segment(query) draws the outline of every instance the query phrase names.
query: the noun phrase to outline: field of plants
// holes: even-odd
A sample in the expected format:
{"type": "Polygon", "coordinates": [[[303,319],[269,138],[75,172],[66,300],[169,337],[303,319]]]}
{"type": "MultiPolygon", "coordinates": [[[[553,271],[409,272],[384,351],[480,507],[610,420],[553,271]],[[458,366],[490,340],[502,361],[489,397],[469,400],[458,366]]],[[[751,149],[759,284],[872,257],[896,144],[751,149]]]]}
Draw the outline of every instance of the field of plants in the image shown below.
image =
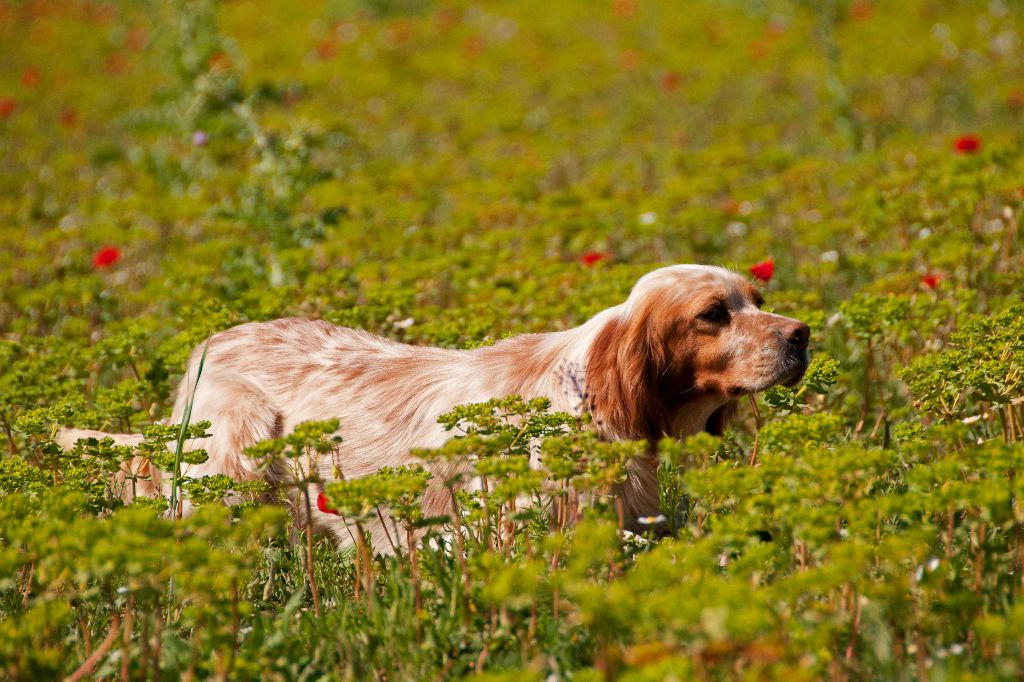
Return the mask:
{"type": "MultiPolygon", "coordinates": [[[[204,1],[0,0],[0,621],[0,675],[6,679],[448,679],[472,676],[494,680],[1019,679],[1024,675],[1024,322],[1024,259],[1019,230],[1024,204],[1024,7],[1009,0],[685,0],[462,1],[404,0],[204,1]],[[812,366],[804,383],[746,401],[728,433],[658,443],[664,538],[624,533],[611,493],[642,444],[600,442],[587,423],[513,397],[459,408],[444,420],[457,437],[440,451],[420,453],[428,468],[401,468],[329,487],[327,502],[352,522],[391,515],[392,546],[342,551],[292,523],[280,490],[224,477],[178,478],[173,493],[197,507],[191,516],[173,519],[162,496],[121,503],[117,488],[138,485],[145,472],[114,477],[133,451],[100,439],[63,450],[54,439],[63,425],[145,435],[153,465],[169,472],[205,457],[183,443],[218,424],[165,424],[188,352],[211,333],[240,323],[290,315],[322,319],[411,343],[467,349],[516,333],[566,329],[623,300],[639,276],[663,264],[721,264],[756,278],[772,309],[811,324],[812,366]],[[453,514],[426,519],[418,507],[433,461],[470,461],[490,483],[485,491],[453,493],[453,514]],[[567,519],[552,502],[578,493],[590,501],[580,519],[567,519]],[[530,444],[541,449],[545,473],[527,468],[530,444]]],[[[253,454],[291,464],[301,485],[307,462],[347,428],[327,421],[257,446],[253,454]]]]}

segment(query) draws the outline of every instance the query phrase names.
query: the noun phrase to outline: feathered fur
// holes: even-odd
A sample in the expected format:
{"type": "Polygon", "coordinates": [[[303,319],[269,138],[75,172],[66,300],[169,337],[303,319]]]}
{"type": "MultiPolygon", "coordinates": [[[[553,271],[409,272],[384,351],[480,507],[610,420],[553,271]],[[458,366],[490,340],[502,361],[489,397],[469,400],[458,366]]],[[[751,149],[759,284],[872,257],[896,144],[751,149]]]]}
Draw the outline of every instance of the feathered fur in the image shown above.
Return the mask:
{"type": "MultiPolygon", "coordinates": [[[[686,437],[704,429],[720,435],[739,395],[798,380],[806,365],[807,329],[802,323],[758,310],[760,296],[744,278],[718,267],[683,265],[660,269],[640,278],[626,302],[603,311],[578,328],[553,333],[520,335],[482,348],[464,351],[405,345],[361,331],[339,327],[322,321],[290,318],[242,325],[217,333],[191,355],[171,418],[173,424],[183,419],[187,389],[194,383],[203,349],[207,356],[192,408],[192,421],[211,420],[213,436],[189,446],[206,448],[209,461],[186,469],[189,476],[225,473],[237,479],[274,478],[275,472],[260,469],[242,450],[260,440],[286,435],[300,422],[339,417],[343,441],[334,460],[323,460],[321,475],[330,480],[336,464],[346,478],[364,476],[383,467],[410,463],[410,449],[439,447],[451,436],[438,425],[437,417],[458,405],[514,394],[550,398],[554,410],[579,413],[588,409],[601,436],[610,440],[645,439],[652,443],[662,436],[686,437]],[[717,321],[706,312],[718,306],[730,319],[717,321]]],[[[653,454],[632,464],[629,479],[621,488],[628,519],[658,513],[657,461],[653,454]]],[[[314,510],[314,522],[346,543],[350,537],[341,518],[314,510]]],[[[426,494],[427,513],[446,512],[446,498],[435,487],[426,494]]],[[[67,447],[80,437],[107,433],[66,430],[60,440],[67,447]]],[[[155,480],[136,494],[157,494],[166,484],[152,466],[155,480]]],[[[140,436],[114,435],[121,442],[138,443],[140,436]]]]}

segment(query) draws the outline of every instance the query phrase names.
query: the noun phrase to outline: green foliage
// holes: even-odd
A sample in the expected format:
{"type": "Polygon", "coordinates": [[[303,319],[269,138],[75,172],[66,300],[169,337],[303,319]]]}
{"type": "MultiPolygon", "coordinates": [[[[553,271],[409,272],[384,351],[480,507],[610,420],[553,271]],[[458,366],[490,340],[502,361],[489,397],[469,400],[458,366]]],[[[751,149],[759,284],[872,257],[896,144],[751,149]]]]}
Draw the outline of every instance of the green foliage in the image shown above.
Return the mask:
{"type": "Polygon", "coordinates": [[[907,383],[915,399],[915,405],[924,411],[946,419],[961,418],[989,407],[999,409],[1002,428],[1012,437],[1019,438],[1024,435],[1021,424],[1015,418],[1014,402],[1024,393],[1024,304],[1018,302],[991,316],[975,316],[964,322],[958,330],[950,335],[948,348],[916,357],[908,366],[900,370],[899,374],[907,383]]]}
{"type": "Polygon", "coordinates": [[[857,337],[867,341],[880,342],[904,323],[909,309],[909,301],[901,297],[860,293],[839,305],[839,311],[857,337]]]}
{"type": "Polygon", "coordinates": [[[810,363],[800,386],[798,390],[779,385],[768,389],[761,395],[765,403],[779,411],[790,413],[795,413],[804,407],[801,397],[808,391],[821,395],[829,393],[829,388],[837,383],[839,372],[839,364],[837,360],[821,356],[815,356],[810,363]]]}
{"type": "Polygon", "coordinates": [[[0,673],[4,678],[443,679],[875,679],[1016,678],[1022,669],[1024,538],[1021,474],[1024,464],[1024,262],[1021,255],[1021,9],[1007,2],[768,2],[456,3],[392,0],[329,3],[9,3],[0,9],[5,68],[0,69],[0,440],[0,673]],[[409,342],[472,349],[514,333],[563,330],[624,299],[639,275],[668,262],[717,262],[741,270],[774,255],[775,276],[762,286],[771,309],[811,325],[813,360],[799,386],[772,388],[739,409],[723,439],[706,434],[654,444],[602,442],[584,418],[550,412],[548,401],[510,396],[456,408],[439,421],[452,438],[442,448],[414,452],[417,462],[350,479],[336,451],[350,424],[312,421],[246,451],[276,482],[190,474],[218,423],[165,424],[187,358],[211,333],[245,322],[291,315],[318,318],[409,342]],[[657,454],[661,513],[630,534],[615,495],[637,459],[657,454]],[[350,529],[357,548],[344,553],[313,533],[312,510],[320,490],[350,529]],[[143,435],[136,445],[89,437],[64,450],[56,440],[68,426],[143,435]],[[981,140],[977,153],[958,153],[953,138],[970,131],[981,140]],[[92,260],[106,244],[120,250],[112,264],[92,260]]]}

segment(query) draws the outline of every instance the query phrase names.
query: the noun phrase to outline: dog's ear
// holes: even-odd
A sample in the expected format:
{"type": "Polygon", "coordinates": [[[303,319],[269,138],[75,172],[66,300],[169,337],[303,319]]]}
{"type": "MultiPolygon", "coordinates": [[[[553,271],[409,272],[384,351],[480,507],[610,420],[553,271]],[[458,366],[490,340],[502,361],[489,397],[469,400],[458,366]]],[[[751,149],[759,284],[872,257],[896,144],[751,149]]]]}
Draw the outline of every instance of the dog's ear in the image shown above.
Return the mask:
{"type": "Polygon", "coordinates": [[[711,414],[706,423],[704,430],[708,433],[715,436],[722,436],[729,423],[735,415],[738,409],[738,401],[732,400],[716,410],[711,414]]]}
{"type": "Polygon", "coordinates": [[[586,386],[589,409],[600,432],[607,438],[656,441],[667,431],[667,411],[656,390],[656,381],[662,372],[667,361],[663,344],[658,343],[647,315],[635,315],[628,319],[615,318],[606,323],[594,340],[588,357],[586,373],[586,386]]]}

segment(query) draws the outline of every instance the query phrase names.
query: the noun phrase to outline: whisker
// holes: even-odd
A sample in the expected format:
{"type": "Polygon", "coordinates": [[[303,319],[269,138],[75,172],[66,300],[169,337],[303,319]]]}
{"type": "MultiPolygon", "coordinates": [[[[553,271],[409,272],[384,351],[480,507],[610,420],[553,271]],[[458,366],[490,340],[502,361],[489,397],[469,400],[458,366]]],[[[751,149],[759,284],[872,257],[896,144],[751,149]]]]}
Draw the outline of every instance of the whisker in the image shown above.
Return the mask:
{"type": "Polygon", "coordinates": [[[698,386],[694,385],[689,388],[688,388],[677,394],[674,397],[678,398],[692,391],[696,390],[697,387],[698,386]]]}

